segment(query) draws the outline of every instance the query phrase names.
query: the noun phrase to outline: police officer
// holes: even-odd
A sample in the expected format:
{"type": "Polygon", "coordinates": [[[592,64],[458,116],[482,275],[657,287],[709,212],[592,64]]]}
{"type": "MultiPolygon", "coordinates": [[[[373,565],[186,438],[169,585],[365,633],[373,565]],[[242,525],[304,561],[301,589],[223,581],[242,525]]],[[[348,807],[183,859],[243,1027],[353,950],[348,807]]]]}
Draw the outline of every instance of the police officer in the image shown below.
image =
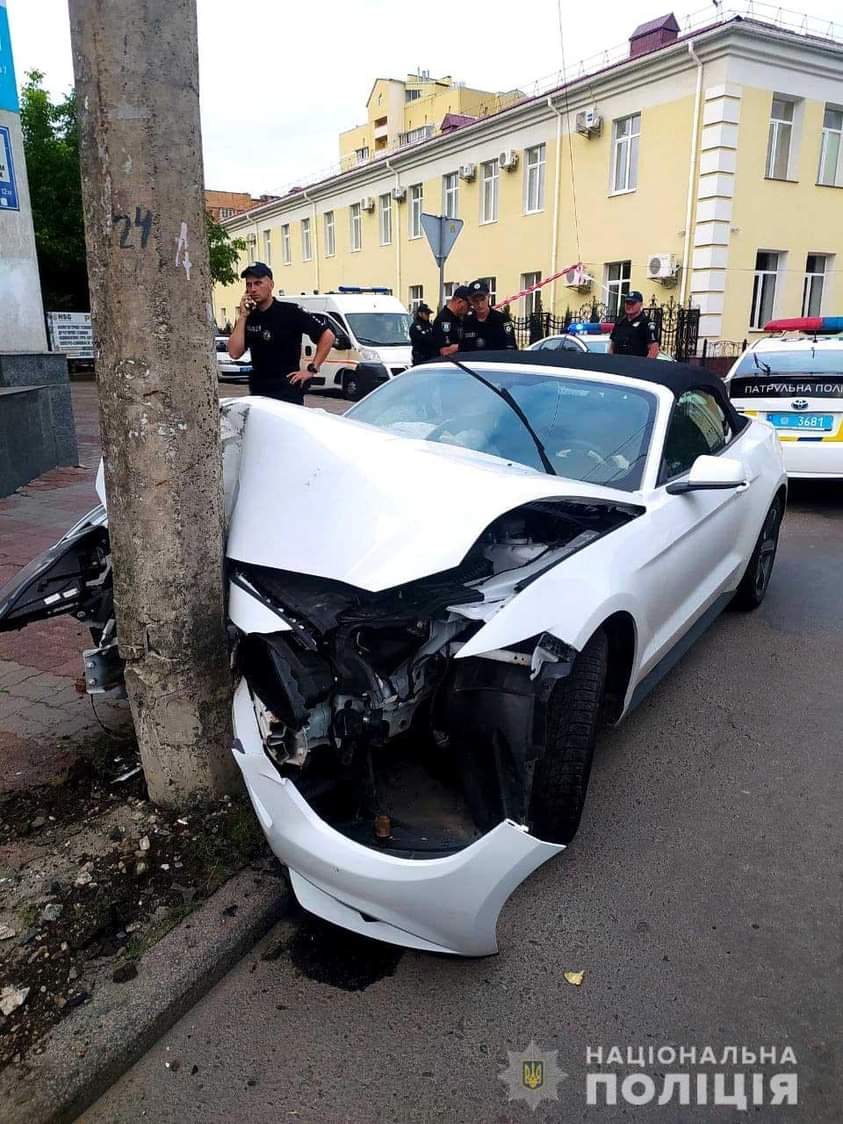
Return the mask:
{"type": "Polygon", "coordinates": [[[610,354],[638,356],[654,359],[658,358],[659,348],[654,325],[643,311],[643,297],[641,292],[633,290],[626,294],[624,301],[625,316],[615,324],[610,337],[610,354]]]}
{"type": "Polygon", "coordinates": [[[463,333],[463,349],[467,351],[500,350],[517,350],[518,346],[511,321],[500,312],[492,308],[490,302],[490,292],[487,282],[482,279],[477,279],[468,286],[470,294],[471,311],[466,318],[463,333]]]}
{"type": "Polygon", "coordinates": [[[461,285],[457,287],[433,322],[432,343],[434,355],[447,356],[455,353],[462,348],[464,318],[469,308],[469,287],[461,285]]]}
{"type": "Polygon", "coordinates": [[[438,352],[434,345],[433,338],[433,325],[430,319],[432,310],[426,303],[422,302],[416,307],[414,320],[409,331],[412,347],[412,365],[417,365],[437,356],[438,352]]]}

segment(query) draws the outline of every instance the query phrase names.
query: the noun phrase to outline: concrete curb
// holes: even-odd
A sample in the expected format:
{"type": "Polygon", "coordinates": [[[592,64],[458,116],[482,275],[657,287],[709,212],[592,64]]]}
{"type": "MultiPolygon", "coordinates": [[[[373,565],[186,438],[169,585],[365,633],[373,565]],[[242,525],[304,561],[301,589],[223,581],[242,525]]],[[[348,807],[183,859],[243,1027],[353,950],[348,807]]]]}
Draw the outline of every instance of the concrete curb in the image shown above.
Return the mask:
{"type": "Polygon", "coordinates": [[[41,1041],[46,1050],[20,1066],[10,1066],[0,1077],[0,1102],[4,1124],[50,1124],[74,1120],[140,1058],[176,1021],[200,999],[285,912],[290,902],[290,892],[281,875],[245,870],[228,881],[210,899],[163,938],[138,963],[138,977],[128,983],[100,985],[88,1003],[72,1013],[41,1041]]]}

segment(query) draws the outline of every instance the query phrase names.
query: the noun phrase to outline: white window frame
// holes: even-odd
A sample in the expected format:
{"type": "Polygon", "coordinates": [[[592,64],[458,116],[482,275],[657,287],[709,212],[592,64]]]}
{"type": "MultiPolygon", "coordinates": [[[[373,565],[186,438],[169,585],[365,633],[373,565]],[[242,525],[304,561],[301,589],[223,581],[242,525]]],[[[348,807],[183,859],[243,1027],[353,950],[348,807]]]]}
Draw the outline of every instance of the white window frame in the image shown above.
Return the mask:
{"type": "Polygon", "coordinates": [[[500,170],[496,159],[481,164],[480,203],[480,225],[498,222],[500,170]]]}
{"type": "MultiPolygon", "coordinates": [[[[540,296],[540,290],[537,290],[524,296],[522,299],[524,303],[524,316],[530,316],[537,311],[536,306],[536,298],[540,296]]],[[[541,281],[543,276],[540,271],[534,271],[521,274],[521,290],[525,289],[541,281]]]]}
{"type": "Polygon", "coordinates": [[[626,259],[605,263],[604,272],[604,279],[607,298],[608,313],[609,317],[620,315],[623,309],[623,298],[631,289],[631,260],[626,259]],[[617,270],[618,277],[612,277],[612,272],[617,270]]]}
{"type": "Polygon", "coordinates": [[[830,254],[807,254],[805,273],[803,281],[802,304],[801,313],[802,317],[811,316],[821,316],[825,294],[825,280],[829,270],[830,254]],[[809,309],[817,292],[819,298],[813,311],[809,309]],[[811,270],[812,260],[815,268],[811,270]],[[822,268],[816,268],[818,262],[822,268]]]}
{"type": "Polygon", "coordinates": [[[292,260],[291,250],[290,227],[290,223],[281,225],[281,240],[282,262],[285,265],[290,265],[292,260]]]}
{"type": "Polygon", "coordinates": [[[411,285],[409,288],[409,311],[414,314],[419,305],[424,301],[424,289],[423,285],[411,285]]]}
{"type": "Polygon", "coordinates": [[[459,282],[453,281],[449,281],[447,282],[443,282],[443,299],[447,302],[452,296],[454,291],[458,286],[459,282]]]}
{"type": "Polygon", "coordinates": [[[453,172],[443,175],[442,181],[442,197],[443,199],[442,210],[443,215],[448,218],[459,218],[459,172],[453,172]]]}
{"type": "Polygon", "coordinates": [[[271,267],[271,231],[267,229],[262,232],[263,236],[263,260],[266,265],[271,267]]]}
{"type": "Polygon", "coordinates": [[[308,217],[301,220],[301,234],[302,256],[302,261],[311,261],[313,256],[312,238],[311,219],[308,217]]]}
{"type": "Polygon", "coordinates": [[[419,183],[410,186],[409,191],[409,199],[410,205],[408,209],[408,218],[409,228],[408,235],[409,239],[414,239],[421,238],[423,233],[421,221],[421,217],[423,210],[423,184],[419,183]]]}
{"type": "Polygon", "coordinates": [[[256,260],[256,244],[250,240],[247,245],[248,245],[247,252],[248,260],[248,264],[254,264],[256,260]]]}
{"type": "Polygon", "coordinates": [[[325,247],[325,257],[331,257],[336,255],[336,233],[335,214],[333,210],[324,212],[323,221],[323,228],[325,247]]]}
{"type": "Polygon", "coordinates": [[[379,217],[380,245],[384,246],[392,245],[392,199],[389,193],[380,194],[378,201],[379,217]]]}
{"type": "Polygon", "coordinates": [[[765,179],[790,180],[793,159],[797,105],[796,100],[782,96],[774,95],[771,102],[770,117],[768,131],[768,142],[765,169],[765,179]],[[785,142],[782,138],[786,138],[787,150],[784,175],[775,175],[779,145],[785,142]],[[781,103],[790,107],[790,118],[776,116],[776,103],[781,103]]]}
{"type": "Polygon", "coordinates": [[[369,158],[369,150],[368,146],[363,146],[355,150],[355,155],[357,165],[367,162],[369,158]]]}
{"type": "Polygon", "coordinates": [[[819,162],[817,176],[817,185],[843,187],[843,108],[826,104],[824,113],[819,162]],[[829,161],[829,153],[833,144],[836,144],[836,155],[830,178],[827,174],[829,170],[826,166],[829,161]],[[840,127],[827,125],[826,120],[830,114],[837,114],[840,118],[840,127]]]}
{"type": "Polygon", "coordinates": [[[359,252],[362,248],[362,218],[361,205],[358,203],[352,203],[349,210],[350,216],[350,248],[351,252],[359,252]]]}
{"type": "Polygon", "coordinates": [[[637,190],[640,150],[641,113],[637,112],[617,119],[613,123],[613,138],[611,152],[611,195],[627,194],[637,190]]]}
{"type": "Polygon", "coordinates": [[[494,305],[496,301],[496,276],[486,276],[479,279],[486,282],[489,288],[489,301],[490,305],[494,305]]]}
{"type": "Polygon", "coordinates": [[[778,294],[778,282],[782,269],[784,254],[779,251],[758,250],[756,257],[756,267],[754,271],[751,307],[750,314],[750,330],[762,330],[765,322],[769,319],[775,318],[776,302],[778,294]],[[774,269],[758,268],[758,257],[762,254],[769,255],[775,258],[775,265],[774,269]],[[769,303],[767,301],[767,293],[771,293],[769,303]],[[764,313],[765,304],[769,305],[764,313]]]}
{"type": "Polygon", "coordinates": [[[535,214],[544,210],[545,202],[545,188],[546,144],[541,144],[526,149],[525,156],[524,179],[524,214],[535,214]]]}

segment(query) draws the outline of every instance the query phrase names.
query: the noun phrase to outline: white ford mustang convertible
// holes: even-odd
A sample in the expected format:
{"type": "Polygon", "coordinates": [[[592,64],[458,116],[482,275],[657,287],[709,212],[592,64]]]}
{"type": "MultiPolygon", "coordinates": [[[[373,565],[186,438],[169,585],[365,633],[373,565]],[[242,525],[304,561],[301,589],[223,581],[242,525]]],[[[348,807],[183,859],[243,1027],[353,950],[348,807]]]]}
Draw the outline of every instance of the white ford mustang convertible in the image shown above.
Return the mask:
{"type": "MultiPolygon", "coordinates": [[[[259,398],[227,399],[222,407],[230,623],[235,638],[234,752],[260,823],[305,909],[348,929],[409,947],[467,955],[494,953],[498,912],[515,886],[572,840],[583,811],[596,737],[602,722],[616,723],[633,708],[725,605],[759,606],[770,580],[787,492],[780,447],[771,426],[737,415],[719,379],[683,365],[607,356],[508,352],[430,363],[386,383],[341,417],[259,398]]],[[[86,653],[88,678],[101,691],[119,685],[105,511],[99,507],[0,592],[0,629],[11,629],[65,611],[89,620],[97,646],[86,653]]]]}

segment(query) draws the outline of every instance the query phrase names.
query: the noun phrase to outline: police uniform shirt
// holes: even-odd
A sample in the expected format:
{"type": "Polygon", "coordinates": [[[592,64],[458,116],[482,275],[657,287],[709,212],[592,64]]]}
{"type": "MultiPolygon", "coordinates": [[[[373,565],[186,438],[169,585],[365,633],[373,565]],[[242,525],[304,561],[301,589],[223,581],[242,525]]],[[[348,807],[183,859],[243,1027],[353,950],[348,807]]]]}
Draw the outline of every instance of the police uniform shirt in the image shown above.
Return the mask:
{"type": "Polygon", "coordinates": [[[496,309],[490,309],[487,318],[481,322],[472,311],[466,316],[463,331],[463,349],[467,351],[477,351],[488,350],[492,351],[518,349],[511,321],[496,309]]]}
{"type": "Polygon", "coordinates": [[[452,312],[446,305],[434,319],[432,331],[432,347],[434,356],[439,356],[441,348],[455,344],[461,346],[463,337],[463,320],[452,312]]]}
{"type": "Polygon", "coordinates": [[[250,353],[253,370],[250,376],[250,393],[268,396],[285,401],[303,404],[305,384],[291,384],[286,377],[301,368],[302,337],[305,333],[316,344],[326,328],[297,304],[274,300],[264,312],[256,308],[248,315],[245,331],[245,341],[250,353]]]}
{"type": "Polygon", "coordinates": [[[657,342],[655,327],[646,314],[642,312],[632,320],[625,316],[615,324],[610,336],[615,354],[646,357],[650,345],[657,342]]]}
{"type": "Polygon", "coordinates": [[[433,336],[434,326],[430,321],[425,321],[419,318],[412,323],[409,332],[412,345],[412,362],[415,366],[438,355],[438,350],[434,345],[434,340],[433,336]]]}

